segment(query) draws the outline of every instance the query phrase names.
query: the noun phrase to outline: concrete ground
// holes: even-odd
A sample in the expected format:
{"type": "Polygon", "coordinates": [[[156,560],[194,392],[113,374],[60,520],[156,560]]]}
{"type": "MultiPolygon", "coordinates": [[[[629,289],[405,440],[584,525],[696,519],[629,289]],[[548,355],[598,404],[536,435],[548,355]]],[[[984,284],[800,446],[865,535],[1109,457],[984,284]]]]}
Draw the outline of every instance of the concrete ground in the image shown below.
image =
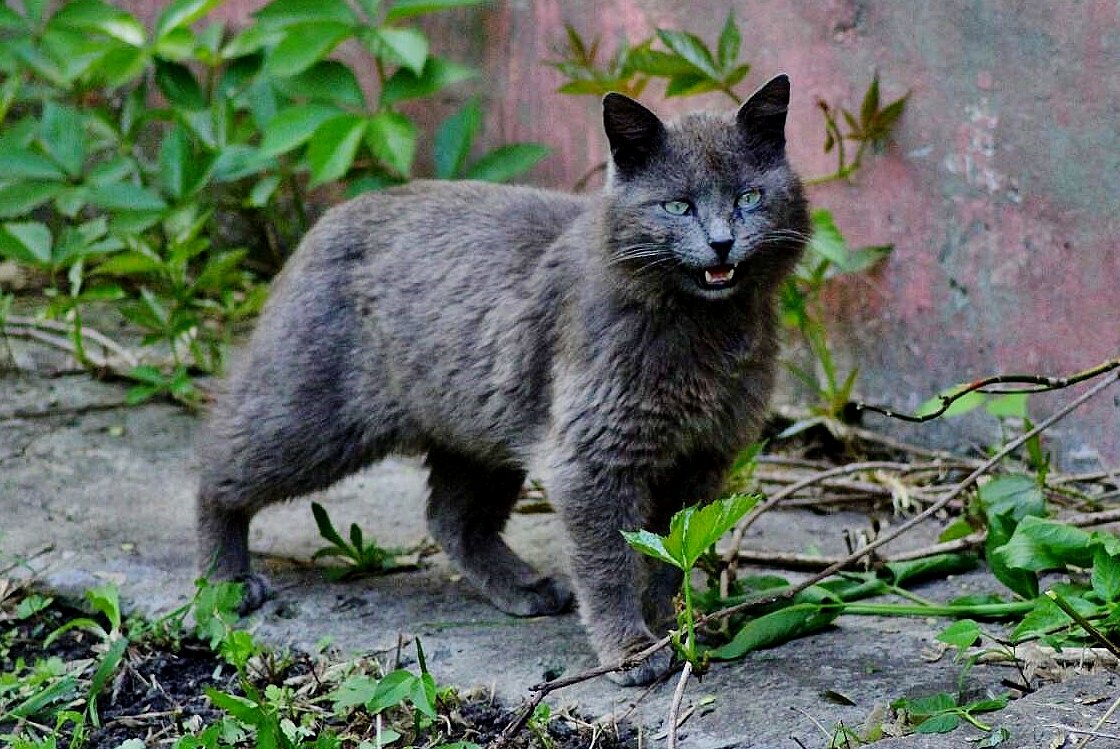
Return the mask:
{"type": "MultiPolygon", "coordinates": [[[[76,593],[104,578],[118,582],[128,603],[143,612],[167,611],[190,597],[194,577],[193,500],[196,471],[191,445],[199,420],[165,403],[124,409],[122,388],[73,376],[50,378],[8,372],[0,375],[0,552],[6,557],[36,555],[33,565],[55,591],[76,593]]],[[[530,620],[507,617],[491,607],[450,569],[442,553],[427,558],[420,570],[333,584],[305,560],[321,545],[307,501],[266,510],[253,524],[251,544],[257,563],[268,570],[280,594],[251,621],[261,636],[276,644],[310,647],[327,637],[344,653],[394,650],[402,634],[422,637],[432,671],[440,683],[488,687],[511,706],[526,697],[531,685],[559,673],[573,674],[595,664],[575,614],[530,620]]],[[[690,748],[747,747],[791,749],[828,746],[827,732],[839,722],[858,728],[876,706],[897,698],[955,690],[960,668],[949,655],[932,662],[927,659],[942,621],[845,617],[828,631],[712,669],[700,684],[691,683],[684,702],[697,708],[681,730],[682,744],[690,748]],[[837,704],[836,692],[854,704],[837,704]]],[[[423,540],[424,471],[416,461],[391,459],[319,496],[340,529],[355,521],[384,545],[412,546],[423,540]]],[[[988,718],[1012,731],[1004,747],[1073,747],[1068,728],[1091,729],[1120,691],[1120,674],[1100,672],[1045,686],[988,718]]],[[[585,717],[627,719],[643,729],[642,747],[664,746],[662,727],[673,683],[646,690],[620,688],[601,678],[550,695],[553,708],[574,704],[585,717]]],[[[859,516],[770,513],[746,541],[755,549],[842,551],[841,529],[862,525],[859,516]]],[[[543,569],[564,571],[565,546],[554,514],[519,514],[509,526],[510,544],[543,569]]],[[[883,749],[968,747],[981,733],[968,726],[948,735],[899,737],[874,745],[883,749]]],[[[980,572],[923,587],[922,595],[940,599],[991,588],[996,584],[980,572]]],[[[998,691],[1000,679],[1015,677],[1011,669],[977,667],[969,684],[998,691]]],[[[1087,748],[1120,747],[1120,740],[1097,738],[1087,748]]],[[[927,543],[934,532],[907,540],[908,545],[927,543]]],[[[1115,719],[1099,730],[1120,735],[1115,719]]]]}

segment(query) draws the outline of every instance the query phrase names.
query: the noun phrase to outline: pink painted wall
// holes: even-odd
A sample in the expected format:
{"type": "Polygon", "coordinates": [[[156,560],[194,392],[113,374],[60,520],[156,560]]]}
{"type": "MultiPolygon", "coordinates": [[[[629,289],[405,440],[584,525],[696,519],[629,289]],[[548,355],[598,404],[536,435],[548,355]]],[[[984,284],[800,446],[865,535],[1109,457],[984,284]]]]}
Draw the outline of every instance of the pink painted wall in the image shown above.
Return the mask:
{"type": "MultiPolygon", "coordinates": [[[[854,183],[813,188],[813,200],[831,210],[852,243],[893,243],[897,250],[881,270],[835,289],[829,298],[839,351],[862,368],[861,395],[911,409],[941,387],[995,372],[1070,373],[1120,354],[1120,20],[1116,0],[1027,4],[1014,0],[740,0],[736,2],[653,0],[519,0],[449,13],[425,22],[436,51],[482,67],[484,79],[447,95],[447,106],[478,90],[488,97],[487,142],[536,139],[555,151],[529,178],[540,185],[568,187],[604,156],[597,100],[556,94],[562,77],[542,62],[562,40],[564,22],[571,22],[587,37],[602,36],[609,50],[617,38],[642,39],[656,26],[686,29],[712,41],[732,5],[743,27],[745,56],[754,66],[744,88],[784,70],[795,84],[789,138],[794,161],[806,176],[828,172],[833,163],[821,152],[822,128],[815,97],[855,107],[874,70],[880,71],[885,97],[913,89],[911,103],[888,153],[873,159],[854,183]]],[[[1115,466],[1120,459],[1120,388],[1065,421],[1054,446],[1073,458],[1095,449],[1115,466]]],[[[899,429],[908,440],[988,442],[997,434],[990,422],[899,429]]],[[[652,85],[644,99],[660,112],[726,104],[718,98],[663,101],[652,85]]],[[[1039,397],[1037,412],[1044,414],[1070,395],[1039,397]]],[[[222,11],[235,20],[260,3],[240,2],[222,11]]]]}

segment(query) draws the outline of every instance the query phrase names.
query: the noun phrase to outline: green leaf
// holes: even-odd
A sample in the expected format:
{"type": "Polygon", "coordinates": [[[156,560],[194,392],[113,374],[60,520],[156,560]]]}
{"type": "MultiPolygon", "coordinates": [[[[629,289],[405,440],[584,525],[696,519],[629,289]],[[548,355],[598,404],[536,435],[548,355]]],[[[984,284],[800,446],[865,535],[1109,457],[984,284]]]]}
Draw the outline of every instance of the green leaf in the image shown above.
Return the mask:
{"type": "Polygon", "coordinates": [[[262,178],[254,185],[250,191],[247,203],[250,207],[261,208],[267,205],[271,200],[280,184],[281,180],[280,175],[272,174],[262,178]]]}
{"type": "Polygon", "coordinates": [[[988,514],[987,519],[987,537],[985,541],[985,557],[994,576],[1004,585],[1024,599],[1031,600],[1037,597],[1039,593],[1038,577],[1035,573],[1010,567],[996,551],[1010,540],[1017,523],[1008,515],[988,514]]]}
{"type": "Polygon", "coordinates": [[[426,36],[419,29],[411,28],[395,28],[387,27],[375,30],[376,38],[398,61],[417,75],[421,75],[429,52],[429,44],[426,36]]]}
{"type": "Polygon", "coordinates": [[[134,47],[142,47],[145,42],[144,26],[130,14],[99,0],[69,0],[52,19],[51,23],[81,29],[99,31],[134,47]]]}
{"type": "Polygon", "coordinates": [[[386,21],[393,22],[418,15],[425,14],[460,7],[467,7],[481,4],[484,0],[395,0],[389,7],[386,13],[386,21]]]}
{"type": "Polygon", "coordinates": [[[690,96],[717,90],[718,83],[705,75],[693,72],[674,76],[670,79],[665,92],[666,97],[690,96]]]}
{"type": "Polygon", "coordinates": [[[0,230],[0,256],[5,256],[17,261],[37,266],[48,267],[52,266],[52,250],[53,240],[49,227],[39,222],[8,222],[0,230]]]}
{"type": "Polygon", "coordinates": [[[630,546],[645,555],[655,558],[680,569],[684,569],[683,560],[679,560],[665,548],[663,537],[643,529],[636,531],[621,531],[624,538],[630,546]]]}
{"type": "Polygon", "coordinates": [[[212,687],[206,687],[205,692],[212,703],[218,708],[227,712],[238,720],[248,725],[255,726],[263,719],[263,712],[258,704],[247,698],[222,692],[212,687]]]}
{"type": "Polygon", "coordinates": [[[718,81],[720,77],[719,72],[710,52],[702,40],[690,33],[673,30],[658,29],[657,34],[661,41],[670,49],[691,64],[696,70],[714,81],[718,81]]]}
{"type": "Polygon", "coordinates": [[[0,154],[0,174],[4,180],[65,180],[66,174],[52,160],[30,151],[6,151],[0,154]]]}
{"type": "Polygon", "coordinates": [[[741,36],[735,21],[733,9],[730,9],[718,42],[718,55],[719,67],[724,70],[729,70],[738,58],[741,45],[741,36]]]}
{"type": "Polygon", "coordinates": [[[121,625],[121,612],[118,587],[110,583],[106,583],[86,591],[85,596],[90,602],[92,608],[105,616],[109,620],[112,631],[119,630],[121,625]]]}
{"type": "Polygon", "coordinates": [[[841,268],[847,266],[848,256],[848,248],[847,243],[836,225],[832,213],[825,209],[816,209],[811,212],[812,238],[808,246],[809,251],[841,268]]]}
{"type": "Polygon", "coordinates": [[[125,252],[114,256],[100,263],[91,272],[96,275],[115,276],[128,276],[158,273],[163,267],[158,260],[138,252],[125,252]]]}
{"type": "Polygon", "coordinates": [[[1008,418],[1019,419],[1026,418],[1028,414],[1028,393],[1009,393],[1001,395],[992,396],[985,405],[985,410],[992,415],[1001,418],[1008,418]]]}
{"type": "Polygon", "coordinates": [[[532,168],[549,154],[550,150],[547,146],[531,143],[518,143],[501,146],[487,153],[469,167],[466,172],[467,178],[495,182],[507,181],[532,168]]]}
{"type": "Polygon", "coordinates": [[[107,210],[144,211],[160,211],[166,208],[166,203],[154,192],[146,188],[130,183],[123,182],[103,185],[91,189],[89,193],[89,202],[107,210]]]}
{"type": "MultiPolygon", "coordinates": [[[[670,77],[682,75],[692,75],[696,73],[695,68],[687,60],[676,54],[652,49],[644,46],[632,51],[628,59],[629,66],[637,72],[660,77],[670,77]]],[[[597,93],[599,89],[596,85],[594,93],[597,93]]],[[[594,82],[587,82],[595,86],[594,82]]]]}
{"type": "Polygon", "coordinates": [[[748,621],[729,643],[707,652],[711,658],[718,660],[733,660],[755,650],[776,646],[786,642],[824,629],[838,616],[842,609],[838,606],[823,606],[813,603],[800,603],[783,608],[748,621]]]}
{"type": "Polygon", "coordinates": [[[156,58],[155,63],[155,81],[160,91],[174,107],[197,111],[206,108],[207,101],[200,85],[189,68],[180,63],[166,61],[156,58]]]}
{"type": "Polygon", "coordinates": [[[374,156],[398,174],[405,177],[409,175],[416,150],[417,132],[416,126],[405,116],[395,112],[383,111],[370,118],[367,125],[366,140],[374,156]]]}
{"type": "Polygon", "coordinates": [[[71,176],[77,176],[81,173],[86,153],[85,130],[85,120],[79,112],[71,107],[48,101],[43,108],[39,139],[44,151],[71,176]]]}
{"type": "Polygon", "coordinates": [[[1029,516],[1042,517],[1045,513],[1045,499],[1040,486],[1032,477],[1017,475],[997,476],[980,487],[978,494],[985,516],[1008,516],[1016,523],[1029,516]]]}
{"type": "Polygon", "coordinates": [[[376,692],[378,681],[371,677],[363,675],[355,675],[344,680],[330,696],[333,700],[333,709],[337,714],[348,708],[362,705],[371,700],[376,692]]]}
{"type": "Polygon", "coordinates": [[[332,103],[336,105],[366,109],[365,95],[353,71],[347,66],[335,60],[321,60],[297,75],[285,78],[275,79],[273,83],[279,92],[296,99],[308,99],[314,101],[332,103]]]}
{"type": "Polygon", "coordinates": [[[155,25],[155,34],[158,39],[164,37],[172,30],[188,26],[205,15],[211,10],[221,4],[223,0],[173,0],[161,13],[155,25]]]}
{"type": "Polygon", "coordinates": [[[670,555],[679,561],[678,565],[683,569],[691,568],[700,557],[744,516],[758,501],[758,495],[735,494],[700,507],[688,507],[675,514],[670,521],[669,533],[664,542],[665,547],[670,555]]]}
{"type": "Polygon", "coordinates": [[[61,183],[55,182],[18,182],[10,185],[0,187],[0,218],[9,218],[23,216],[38,206],[54,197],[64,190],[65,186],[61,183]]]}
{"type": "Polygon", "coordinates": [[[284,28],[292,25],[306,23],[335,23],[353,25],[358,19],[345,0],[275,0],[254,13],[255,18],[266,28],[284,28]]]}
{"type": "Polygon", "coordinates": [[[865,132],[869,130],[874,121],[875,117],[879,110],[880,97],[879,96],[879,77],[877,72],[874,77],[865,94],[861,104],[860,115],[860,120],[861,130],[865,132]]]}
{"type": "Polygon", "coordinates": [[[1044,636],[1058,630],[1071,623],[1072,619],[1055,603],[1044,595],[1036,598],[1034,608],[1022,618],[1010,635],[1011,641],[1015,643],[1044,636]]]}
{"type": "Polygon", "coordinates": [[[437,57],[429,56],[420,76],[406,68],[399,69],[385,84],[381,93],[381,102],[383,106],[391,106],[401,101],[430,96],[455,83],[475,77],[478,73],[471,69],[437,57]]]}
{"type": "Polygon", "coordinates": [[[101,658],[97,668],[90,681],[88,692],[91,707],[108,682],[116,672],[130,643],[127,638],[121,637],[113,641],[109,649],[101,658]]]}
{"type": "Polygon", "coordinates": [[[356,115],[344,114],[326,121],[315,131],[308,148],[307,157],[312,176],[311,187],[338,179],[350,169],[367,126],[367,120],[356,115]]]}
{"type": "Polygon", "coordinates": [[[417,677],[406,670],[398,670],[389,673],[379,681],[373,695],[366,703],[366,707],[371,713],[376,714],[385,710],[402,704],[410,695],[417,677]]]}
{"type": "Polygon", "coordinates": [[[264,156],[275,156],[288,152],[309,140],[320,126],[329,119],[339,116],[342,112],[336,107],[323,104],[312,103],[287,107],[280,111],[268,124],[264,129],[259,152],[264,156]]]}
{"type": "Polygon", "coordinates": [[[261,153],[258,149],[242,144],[232,144],[221,150],[214,162],[212,168],[212,179],[216,182],[230,182],[256,175],[265,170],[274,169],[276,165],[273,157],[261,153]]]}
{"type": "Polygon", "coordinates": [[[313,501],[312,506],[313,515],[319,532],[323,538],[341,549],[349,549],[348,545],[334,528],[327,512],[319,503],[313,501]]]}
{"type": "Polygon", "coordinates": [[[975,530],[966,517],[958,517],[944,529],[938,537],[938,542],[941,543],[952,541],[971,535],[975,530]]]}
{"type": "Polygon", "coordinates": [[[931,716],[919,723],[916,728],[916,732],[920,734],[934,734],[947,733],[954,730],[959,726],[961,719],[957,713],[945,713],[931,716]]]}
{"type": "Polygon", "coordinates": [[[1061,523],[1030,516],[1020,522],[1010,540],[993,552],[1007,567],[1035,572],[1052,569],[1059,569],[1068,564],[1088,569],[1094,561],[1090,545],[1090,534],[1082,529],[1061,523]]]}
{"type": "Polygon", "coordinates": [[[281,77],[294,75],[304,71],[327,55],[342,41],[353,33],[350,26],[340,23],[326,22],[328,23],[302,23],[289,27],[284,37],[269,55],[265,67],[270,74],[281,77]]]}
{"type": "Polygon", "coordinates": [[[978,624],[973,619],[962,619],[954,622],[936,636],[936,639],[952,646],[963,652],[968,648],[976,644],[982,637],[982,632],[978,624]]]}
{"type": "Polygon", "coordinates": [[[1120,554],[1111,554],[1101,545],[1095,545],[1093,553],[1093,564],[1091,580],[1093,589],[1106,603],[1115,603],[1120,602],[1120,554]]]}
{"type": "Polygon", "coordinates": [[[471,148],[482,124],[482,111],[479,97],[475,96],[469,99],[460,110],[443,121],[435,134],[434,151],[435,173],[439,179],[452,179],[460,174],[470,153],[471,148]]]}
{"type": "Polygon", "coordinates": [[[958,553],[942,553],[914,560],[886,563],[879,574],[888,579],[896,586],[900,586],[929,579],[936,579],[964,573],[976,568],[978,561],[974,555],[958,553]]]}
{"type": "Polygon", "coordinates": [[[841,274],[858,274],[869,270],[893,252],[894,245],[873,245],[850,250],[845,264],[837,269],[841,274]]]}
{"type": "Polygon", "coordinates": [[[999,726],[994,729],[985,737],[976,744],[976,749],[992,749],[998,746],[1011,737],[1011,733],[1006,728],[999,726]]]}

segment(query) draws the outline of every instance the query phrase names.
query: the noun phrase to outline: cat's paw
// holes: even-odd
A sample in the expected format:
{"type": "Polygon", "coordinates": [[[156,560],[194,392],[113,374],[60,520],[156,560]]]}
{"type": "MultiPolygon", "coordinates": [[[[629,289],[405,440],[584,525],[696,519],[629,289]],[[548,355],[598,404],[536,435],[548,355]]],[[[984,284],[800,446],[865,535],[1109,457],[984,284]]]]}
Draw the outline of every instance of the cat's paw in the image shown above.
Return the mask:
{"type": "Polygon", "coordinates": [[[244,616],[258,609],[268,600],[274,597],[275,593],[267,577],[259,573],[245,573],[235,577],[233,581],[243,584],[243,595],[238,607],[239,615],[244,616]]]}
{"type": "Polygon", "coordinates": [[[570,609],[574,601],[574,593],[563,583],[554,577],[542,576],[531,581],[516,584],[505,590],[499,592],[490,590],[491,599],[497,607],[511,615],[524,617],[545,616],[558,614],[570,609]]]}
{"type": "Polygon", "coordinates": [[[650,684],[668,673],[673,668],[673,654],[670,648],[665,647],[652,654],[635,667],[624,670],[611,672],[607,675],[610,680],[621,686],[642,686],[650,684]]]}

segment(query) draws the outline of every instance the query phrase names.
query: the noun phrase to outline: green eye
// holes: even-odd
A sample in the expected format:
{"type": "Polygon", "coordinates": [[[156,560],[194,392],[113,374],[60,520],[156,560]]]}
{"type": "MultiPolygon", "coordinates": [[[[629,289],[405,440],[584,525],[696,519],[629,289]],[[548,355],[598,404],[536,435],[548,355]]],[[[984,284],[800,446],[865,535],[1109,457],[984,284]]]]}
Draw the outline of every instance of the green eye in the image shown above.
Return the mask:
{"type": "Polygon", "coordinates": [[[676,200],[661,203],[661,207],[667,212],[672,215],[679,216],[687,215],[691,210],[691,205],[686,201],[676,200]]]}
{"type": "Polygon", "coordinates": [[[740,194],[737,199],[736,204],[740,209],[752,209],[760,203],[762,196],[762,191],[756,188],[752,188],[745,191],[740,194]]]}

